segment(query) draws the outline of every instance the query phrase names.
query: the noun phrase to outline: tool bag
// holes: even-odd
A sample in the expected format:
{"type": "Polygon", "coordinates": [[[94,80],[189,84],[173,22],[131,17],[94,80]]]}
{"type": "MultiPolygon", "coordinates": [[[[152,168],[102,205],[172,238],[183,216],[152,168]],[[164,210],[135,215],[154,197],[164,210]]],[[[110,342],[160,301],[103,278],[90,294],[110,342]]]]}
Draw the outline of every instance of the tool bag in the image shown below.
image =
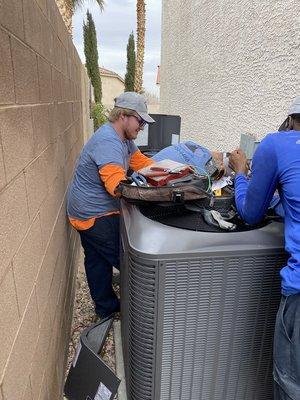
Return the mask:
{"type": "Polygon", "coordinates": [[[212,195],[207,192],[209,183],[207,177],[194,174],[191,174],[181,179],[170,181],[173,183],[162,186],[138,186],[132,185],[132,181],[129,179],[120,183],[118,189],[121,194],[127,201],[135,203],[148,202],[164,203],[167,202],[175,204],[182,204],[188,201],[192,201],[197,200],[208,206],[211,201],[212,195]]]}

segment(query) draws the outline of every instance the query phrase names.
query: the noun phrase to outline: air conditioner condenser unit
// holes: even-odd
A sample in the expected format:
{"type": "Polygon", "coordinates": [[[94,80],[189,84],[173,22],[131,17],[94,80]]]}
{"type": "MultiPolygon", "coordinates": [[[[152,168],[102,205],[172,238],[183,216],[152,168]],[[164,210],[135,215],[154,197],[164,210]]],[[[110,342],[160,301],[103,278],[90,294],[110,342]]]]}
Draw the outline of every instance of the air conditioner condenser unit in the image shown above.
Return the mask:
{"type": "Polygon", "coordinates": [[[283,247],[283,228],[281,222],[272,222],[257,229],[241,232],[201,232],[171,227],[150,219],[141,213],[138,207],[123,202],[121,224],[121,299],[121,325],[128,400],[272,400],[272,339],[276,312],[280,298],[279,269],[284,265],[286,257],[283,247]]]}

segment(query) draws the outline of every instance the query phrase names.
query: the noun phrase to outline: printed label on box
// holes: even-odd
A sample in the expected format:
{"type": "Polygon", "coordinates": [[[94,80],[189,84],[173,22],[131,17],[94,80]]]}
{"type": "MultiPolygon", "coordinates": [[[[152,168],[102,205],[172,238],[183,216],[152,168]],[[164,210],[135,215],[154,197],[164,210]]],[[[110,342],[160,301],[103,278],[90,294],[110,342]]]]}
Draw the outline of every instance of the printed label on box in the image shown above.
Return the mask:
{"type": "Polygon", "coordinates": [[[94,400],[110,400],[110,399],[112,392],[101,382],[99,386],[98,390],[94,398],[94,400]]]}

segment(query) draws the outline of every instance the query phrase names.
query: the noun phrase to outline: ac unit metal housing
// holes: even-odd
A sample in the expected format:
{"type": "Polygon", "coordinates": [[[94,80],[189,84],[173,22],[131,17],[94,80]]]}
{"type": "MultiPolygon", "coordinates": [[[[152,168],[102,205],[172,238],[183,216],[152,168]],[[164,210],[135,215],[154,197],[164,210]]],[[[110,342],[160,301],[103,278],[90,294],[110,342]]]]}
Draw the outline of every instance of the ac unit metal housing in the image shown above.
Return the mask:
{"type": "Polygon", "coordinates": [[[272,339],[276,312],[280,298],[279,269],[284,265],[286,257],[283,247],[283,223],[272,222],[261,228],[244,232],[228,233],[196,232],[167,226],[149,219],[142,215],[137,207],[123,202],[121,224],[121,324],[128,400],[272,400],[272,339]]]}

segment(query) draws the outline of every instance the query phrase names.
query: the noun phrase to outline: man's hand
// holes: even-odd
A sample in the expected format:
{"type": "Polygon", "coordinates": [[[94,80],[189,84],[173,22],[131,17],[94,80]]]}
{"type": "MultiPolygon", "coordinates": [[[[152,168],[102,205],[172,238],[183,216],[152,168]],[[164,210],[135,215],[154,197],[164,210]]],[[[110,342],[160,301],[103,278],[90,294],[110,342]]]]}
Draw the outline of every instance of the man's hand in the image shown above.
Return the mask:
{"type": "Polygon", "coordinates": [[[218,151],[211,151],[212,157],[219,171],[217,175],[217,176],[213,177],[217,180],[223,177],[225,173],[225,167],[223,161],[223,153],[218,151]]]}
{"type": "Polygon", "coordinates": [[[237,149],[232,152],[229,157],[229,167],[237,173],[242,173],[247,175],[248,171],[248,167],[247,160],[245,153],[241,149],[237,149]]]}

